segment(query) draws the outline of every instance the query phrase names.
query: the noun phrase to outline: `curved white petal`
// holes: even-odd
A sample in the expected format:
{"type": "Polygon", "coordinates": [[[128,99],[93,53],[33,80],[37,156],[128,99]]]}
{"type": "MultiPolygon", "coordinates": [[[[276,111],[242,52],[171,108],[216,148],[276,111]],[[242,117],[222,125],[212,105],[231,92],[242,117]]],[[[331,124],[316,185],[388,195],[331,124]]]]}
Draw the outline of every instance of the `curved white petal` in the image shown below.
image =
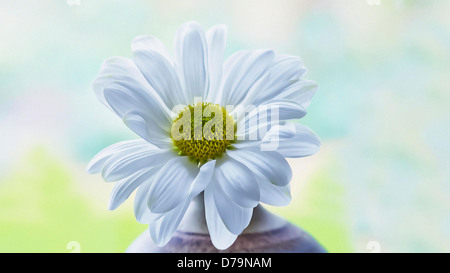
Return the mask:
{"type": "Polygon", "coordinates": [[[289,100],[297,103],[305,109],[309,107],[311,100],[315,93],[317,92],[318,86],[316,82],[309,80],[302,80],[297,81],[282,91],[276,96],[274,98],[267,101],[265,103],[269,104],[273,101],[280,100],[289,100]]]}
{"type": "Polygon", "coordinates": [[[175,42],[175,59],[177,71],[185,94],[185,104],[187,105],[194,104],[194,97],[202,97],[205,93],[209,85],[208,60],[207,44],[204,30],[196,22],[189,22],[182,25],[176,33],[175,42]]]}
{"type": "Polygon", "coordinates": [[[143,114],[148,124],[147,126],[155,127],[155,130],[169,132],[172,121],[171,113],[154,89],[150,86],[141,73],[132,61],[126,58],[117,57],[106,60],[101,69],[99,75],[94,82],[93,87],[99,99],[106,105],[116,113],[122,120],[126,114],[132,112],[137,111],[143,114]]]}
{"type": "Polygon", "coordinates": [[[136,37],[132,40],[131,47],[132,52],[137,51],[153,51],[158,53],[164,57],[171,62],[171,58],[165,46],[157,37],[150,35],[141,35],[136,37]]]}
{"type": "Polygon", "coordinates": [[[267,180],[263,178],[257,179],[260,190],[261,198],[261,202],[269,205],[276,206],[286,206],[290,203],[291,199],[290,188],[290,184],[283,186],[278,186],[271,183],[267,180]]]}
{"type": "Polygon", "coordinates": [[[206,92],[204,96],[208,102],[213,102],[218,96],[220,86],[222,78],[223,68],[224,54],[226,45],[227,29],[226,25],[216,25],[208,30],[206,34],[207,41],[208,47],[208,63],[210,83],[209,87],[206,92]]]}
{"type": "Polygon", "coordinates": [[[178,156],[167,162],[160,170],[156,176],[150,189],[149,195],[147,203],[150,209],[154,213],[163,213],[173,209],[188,198],[190,187],[197,175],[199,171],[198,167],[185,156],[181,157],[178,156]]]}
{"type": "Polygon", "coordinates": [[[224,84],[226,83],[226,79],[229,78],[231,73],[236,72],[233,68],[237,65],[236,64],[243,61],[242,59],[247,58],[248,54],[248,50],[242,50],[232,54],[231,56],[226,59],[222,67],[222,71],[221,82],[220,86],[216,95],[214,98],[211,98],[213,103],[218,104],[225,106],[226,104],[222,103],[228,98],[228,93],[224,95],[224,84]]]}
{"type": "Polygon", "coordinates": [[[156,220],[163,215],[152,213],[148,207],[147,202],[150,188],[154,180],[155,175],[151,178],[140,185],[136,193],[134,201],[134,212],[136,220],[140,223],[148,224],[156,220]]]}
{"type": "Polygon", "coordinates": [[[227,153],[230,157],[240,162],[247,167],[253,172],[264,177],[269,181],[274,184],[279,186],[283,186],[287,185],[290,181],[292,177],[292,172],[289,164],[283,156],[277,152],[269,151],[263,151],[247,149],[242,149],[238,150],[228,150],[227,153]]]}
{"type": "Polygon", "coordinates": [[[238,140],[261,140],[272,126],[277,125],[287,120],[294,119],[298,119],[306,115],[306,110],[297,103],[285,100],[276,100],[278,101],[273,101],[269,104],[265,105],[260,105],[248,113],[242,114],[243,110],[237,107],[234,114],[238,116],[237,122],[237,129],[236,136],[238,140]]]}
{"type": "Polygon", "coordinates": [[[136,173],[129,177],[122,180],[122,181],[115,183],[114,187],[111,193],[110,200],[109,209],[114,210],[124,202],[136,188],[146,181],[149,181],[153,179],[155,174],[156,174],[157,170],[156,168],[151,168],[149,169],[145,169],[136,173]]]}
{"type": "Polygon", "coordinates": [[[190,190],[189,198],[193,198],[203,191],[210,182],[214,173],[216,162],[216,160],[211,160],[203,165],[200,169],[198,174],[194,181],[192,182],[190,190]]]}
{"type": "Polygon", "coordinates": [[[106,101],[105,96],[106,89],[121,91],[129,95],[128,99],[133,100],[134,104],[127,101],[118,101],[118,103],[123,103],[124,105],[114,105],[115,111],[122,119],[123,114],[135,110],[141,110],[141,112],[156,115],[154,118],[159,118],[158,123],[164,123],[170,126],[171,122],[171,113],[155,90],[149,84],[131,59],[120,57],[114,57],[108,59],[103,63],[98,76],[93,83],[93,88],[99,100],[105,104],[109,108],[114,107],[106,101]],[[129,107],[124,109],[125,105],[129,107]]]}
{"type": "Polygon", "coordinates": [[[278,110],[278,117],[280,121],[288,120],[293,119],[299,119],[305,116],[306,114],[306,109],[304,108],[300,105],[294,102],[287,100],[283,100],[279,99],[281,100],[274,100],[269,103],[264,105],[268,107],[271,111],[270,113],[272,114],[272,112],[278,110]]]}
{"type": "Polygon", "coordinates": [[[320,149],[321,143],[317,135],[310,129],[302,124],[294,123],[286,123],[285,125],[272,127],[270,131],[265,136],[261,143],[264,147],[268,148],[272,147],[272,150],[275,150],[285,157],[302,157],[309,156],[316,153],[320,149]]]}
{"type": "Polygon", "coordinates": [[[139,49],[137,50],[133,50],[133,60],[146,79],[150,84],[158,93],[169,109],[171,109],[176,105],[183,104],[185,101],[183,92],[175,69],[168,59],[156,51],[139,49]]]}
{"type": "Polygon", "coordinates": [[[215,205],[218,212],[225,225],[230,232],[236,235],[241,234],[244,229],[248,226],[252,217],[253,212],[253,208],[247,208],[240,206],[230,199],[227,195],[223,190],[220,185],[216,180],[213,180],[210,187],[213,193],[215,205]]]}
{"type": "MultiPolygon", "coordinates": [[[[161,110],[157,102],[151,103],[150,104],[150,100],[144,95],[137,92],[133,94],[125,89],[128,89],[124,87],[125,83],[121,84],[117,83],[113,83],[105,87],[104,93],[105,99],[118,116],[122,118],[128,113],[136,111],[141,113],[147,117],[151,118],[155,125],[165,129],[169,127],[171,122],[170,116],[168,116],[166,112],[161,110]]],[[[132,88],[131,86],[128,88],[132,88]]]]}
{"type": "Polygon", "coordinates": [[[157,219],[149,223],[149,231],[152,239],[157,246],[161,247],[167,244],[178,227],[185,214],[186,211],[189,206],[191,199],[187,199],[173,209],[168,212],[163,214],[157,219]]]}
{"type": "Polygon", "coordinates": [[[221,105],[240,105],[246,97],[252,95],[248,93],[253,86],[268,70],[274,58],[275,54],[272,50],[255,50],[236,53],[227,60],[224,65],[224,81],[221,100],[221,105]]]}
{"type": "Polygon", "coordinates": [[[119,153],[112,156],[107,161],[102,171],[102,176],[105,181],[114,181],[122,179],[132,175],[137,172],[143,169],[151,167],[157,167],[161,166],[171,159],[176,156],[174,152],[170,150],[154,149],[145,149],[130,153],[119,153]]]}
{"type": "Polygon", "coordinates": [[[86,170],[89,174],[93,174],[98,173],[103,169],[104,165],[111,156],[118,153],[122,153],[126,154],[135,152],[136,151],[148,148],[149,149],[156,149],[155,146],[143,140],[139,139],[140,140],[136,140],[124,141],[113,144],[105,148],[99,152],[92,158],[87,167],[86,170]]]}
{"type": "Polygon", "coordinates": [[[263,104],[267,101],[276,97],[284,90],[296,82],[301,80],[300,79],[307,71],[301,60],[297,57],[286,55],[277,54],[268,72],[265,76],[267,79],[262,84],[258,84],[255,88],[258,90],[252,99],[249,103],[256,105],[263,104]]]}
{"type": "Polygon", "coordinates": [[[123,121],[127,126],[129,128],[138,135],[147,141],[162,149],[172,148],[173,143],[169,137],[169,133],[165,130],[161,128],[156,126],[152,126],[152,122],[148,116],[138,111],[132,111],[125,114],[123,118],[123,121]]]}
{"type": "Polygon", "coordinates": [[[260,198],[258,185],[252,172],[246,166],[224,154],[221,159],[216,162],[217,166],[215,172],[215,177],[223,190],[235,203],[243,207],[249,208],[254,207],[258,204],[260,198]]]}
{"type": "Polygon", "coordinates": [[[122,118],[126,125],[137,134],[145,139],[161,148],[165,148],[168,146],[160,144],[169,142],[169,134],[171,121],[164,111],[160,111],[156,105],[147,103],[144,97],[119,89],[121,87],[111,85],[106,87],[104,93],[105,99],[118,116],[122,118]],[[136,126],[137,121],[140,125],[136,126]],[[153,132],[152,134],[148,134],[148,132],[153,132]],[[131,120],[132,122],[126,123],[131,120]]]}
{"type": "Polygon", "coordinates": [[[204,190],[206,186],[210,183],[212,176],[214,172],[215,161],[209,161],[202,166],[199,171],[198,175],[192,183],[190,189],[190,193],[187,199],[168,212],[162,214],[159,218],[154,221],[150,222],[149,227],[149,231],[152,238],[155,243],[159,246],[164,246],[170,239],[178,227],[187,209],[193,198],[197,196],[200,192],[204,190]]]}
{"type": "Polygon", "coordinates": [[[211,184],[204,190],[204,198],[205,214],[208,230],[213,244],[216,248],[221,250],[226,249],[233,244],[237,237],[237,235],[233,234],[228,230],[219,214],[215,203],[214,194],[212,190],[211,184]]]}

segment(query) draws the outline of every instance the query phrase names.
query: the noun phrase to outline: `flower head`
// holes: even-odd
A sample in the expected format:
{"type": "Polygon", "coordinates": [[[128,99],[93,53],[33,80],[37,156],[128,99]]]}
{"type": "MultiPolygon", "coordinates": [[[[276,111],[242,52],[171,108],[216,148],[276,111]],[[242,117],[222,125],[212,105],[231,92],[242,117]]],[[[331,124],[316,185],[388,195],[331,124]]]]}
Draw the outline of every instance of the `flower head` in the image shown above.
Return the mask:
{"type": "Polygon", "coordinates": [[[203,192],[207,225],[213,244],[220,249],[227,249],[249,224],[254,207],[261,202],[278,206],[287,205],[290,201],[290,191],[291,169],[285,157],[304,157],[315,153],[321,147],[317,136],[304,125],[287,121],[303,117],[317,88],[316,82],[302,79],[307,70],[298,57],[278,54],[272,50],[258,50],[238,51],[223,62],[226,38],[226,27],[222,25],[215,26],[205,32],[197,23],[191,22],[183,24],[176,34],[174,57],[170,56],[161,41],[152,36],[139,36],[132,41],[132,59],[117,57],[106,60],[92,86],[99,100],[119,116],[128,127],[142,139],[119,142],[104,149],[91,160],[88,167],[88,173],[100,173],[105,181],[116,182],[111,194],[110,209],[115,209],[127,199],[131,193],[137,189],[134,204],[136,220],[148,224],[152,239],[160,246],[165,245],[176,230],[193,198],[203,192]]]}

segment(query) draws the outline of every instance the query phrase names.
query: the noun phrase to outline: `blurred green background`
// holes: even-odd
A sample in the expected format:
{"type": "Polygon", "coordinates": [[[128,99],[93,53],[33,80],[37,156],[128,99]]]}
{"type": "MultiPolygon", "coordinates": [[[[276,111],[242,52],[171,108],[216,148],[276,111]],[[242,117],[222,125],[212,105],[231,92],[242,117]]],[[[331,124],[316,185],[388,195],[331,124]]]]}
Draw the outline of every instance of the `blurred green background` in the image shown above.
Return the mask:
{"type": "Polygon", "coordinates": [[[68,0],[14,1],[0,0],[0,252],[71,252],[70,241],[78,241],[81,252],[122,252],[147,226],[135,222],[131,198],[116,211],[108,211],[107,206],[112,185],[85,173],[85,165],[95,153],[113,142],[137,138],[95,98],[91,85],[104,59],[111,56],[130,56],[130,41],[137,35],[148,34],[157,35],[171,50],[176,29],[186,21],[195,20],[207,28],[219,23],[228,24],[227,56],[239,49],[274,48],[277,52],[301,56],[309,70],[307,78],[317,81],[320,87],[305,118],[299,121],[315,130],[324,144],[319,153],[309,158],[290,160],[294,173],[292,184],[293,202],[287,207],[269,209],[304,228],[313,235],[331,252],[450,252],[450,110],[450,1],[366,0],[341,1],[257,0],[233,1],[187,0],[144,1],[68,0]]]}

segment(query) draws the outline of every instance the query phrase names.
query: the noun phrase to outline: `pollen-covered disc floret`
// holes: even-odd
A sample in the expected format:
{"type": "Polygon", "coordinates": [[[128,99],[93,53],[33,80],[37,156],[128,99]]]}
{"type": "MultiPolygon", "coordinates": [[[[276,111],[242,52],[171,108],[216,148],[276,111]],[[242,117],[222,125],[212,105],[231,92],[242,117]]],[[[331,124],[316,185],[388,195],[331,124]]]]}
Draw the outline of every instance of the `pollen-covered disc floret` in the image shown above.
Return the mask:
{"type": "Polygon", "coordinates": [[[197,163],[203,164],[211,159],[215,159],[221,156],[227,149],[231,149],[236,138],[235,134],[236,126],[232,116],[228,114],[225,108],[219,105],[210,103],[198,102],[197,104],[186,106],[179,114],[172,124],[171,135],[175,148],[180,156],[188,156],[197,163]]]}

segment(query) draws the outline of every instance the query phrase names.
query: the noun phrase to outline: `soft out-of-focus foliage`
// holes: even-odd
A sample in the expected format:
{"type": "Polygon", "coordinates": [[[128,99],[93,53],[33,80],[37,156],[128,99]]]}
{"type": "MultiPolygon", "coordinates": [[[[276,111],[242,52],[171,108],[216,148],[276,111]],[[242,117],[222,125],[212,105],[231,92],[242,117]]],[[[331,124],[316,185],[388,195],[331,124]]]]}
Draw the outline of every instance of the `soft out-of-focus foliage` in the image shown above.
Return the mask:
{"type": "Polygon", "coordinates": [[[213,1],[209,0],[167,1],[55,1],[0,1],[0,185],[0,252],[70,252],[66,247],[69,241],[79,241],[82,252],[122,252],[130,242],[147,227],[134,221],[131,199],[116,211],[107,211],[110,185],[97,176],[89,176],[83,171],[89,159],[102,148],[117,141],[135,138],[116,117],[97,101],[90,86],[103,60],[111,56],[130,56],[129,44],[133,36],[151,34],[159,37],[172,49],[174,31],[185,21],[196,20],[206,27],[225,22],[229,28],[227,55],[237,50],[251,48],[273,48],[280,52],[301,56],[309,70],[307,78],[318,81],[320,89],[313,101],[306,117],[300,121],[315,130],[323,141],[323,149],[313,157],[289,160],[294,169],[292,205],[284,208],[268,208],[309,231],[330,251],[353,251],[368,252],[368,242],[376,241],[383,251],[450,251],[450,147],[448,143],[450,132],[450,82],[450,22],[448,18],[450,1],[426,1],[389,0],[371,1],[309,1],[285,0],[213,1]]]}
{"type": "Polygon", "coordinates": [[[0,204],[2,208],[0,212],[1,222],[0,250],[14,252],[68,252],[72,250],[68,244],[73,241],[78,242],[82,252],[109,252],[125,250],[131,240],[144,229],[143,225],[136,224],[132,214],[124,213],[123,210],[113,214],[104,210],[104,205],[98,205],[90,199],[94,198],[95,192],[86,193],[83,191],[93,191],[99,188],[95,186],[91,187],[85,182],[81,185],[77,184],[77,178],[62,162],[48,154],[43,147],[35,147],[22,161],[20,167],[13,168],[3,182],[6,190],[0,191],[0,204]]]}

